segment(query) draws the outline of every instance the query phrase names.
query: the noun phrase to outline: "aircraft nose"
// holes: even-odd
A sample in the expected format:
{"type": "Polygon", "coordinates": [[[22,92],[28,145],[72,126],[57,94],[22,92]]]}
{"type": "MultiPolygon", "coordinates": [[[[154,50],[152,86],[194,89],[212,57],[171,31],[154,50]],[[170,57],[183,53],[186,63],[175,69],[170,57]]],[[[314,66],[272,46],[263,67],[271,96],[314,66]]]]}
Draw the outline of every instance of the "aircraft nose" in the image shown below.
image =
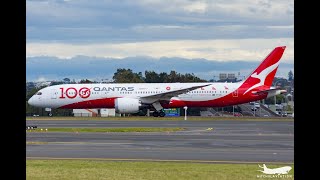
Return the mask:
{"type": "Polygon", "coordinates": [[[35,101],[33,96],[28,100],[28,104],[34,106],[35,105],[34,101],[35,101]]]}

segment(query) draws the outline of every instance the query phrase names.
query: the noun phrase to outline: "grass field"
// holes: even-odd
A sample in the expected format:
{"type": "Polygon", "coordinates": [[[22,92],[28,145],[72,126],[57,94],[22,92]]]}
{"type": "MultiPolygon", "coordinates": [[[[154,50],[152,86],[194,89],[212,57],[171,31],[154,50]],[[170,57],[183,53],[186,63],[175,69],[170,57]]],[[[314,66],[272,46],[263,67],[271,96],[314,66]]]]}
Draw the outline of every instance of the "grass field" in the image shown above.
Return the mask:
{"type": "MultiPolygon", "coordinates": [[[[136,179],[143,180],[211,180],[244,180],[271,179],[269,178],[258,178],[259,175],[265,175],[257,170],[260,170],[257,164],[213,164],[199,163],[177,162],[135,162],[113,161],[83,160],[26,160],[26,171],[28,180],[72,180],[76,179],[95,180],[132,180],[136,179]]],[[[285,178],[271,178],[274,179],[294,179],[294,169],[293,164],[289,164],[293,168],[289,173],[285,178]]],[[[283,165],[276,165],[266,164],[268,168],[275,168],[285,166],[283,165]]]]}
{"type": "MultiPolygon", "coordinates": [[[[155,120],[179,120],[184,121],[184,117],[183,116],[179,117],[157,117],[137,116],[132,116],[130,117],[26,117],[26,120],[127,120],[131,121],[130,120],[134,121],[139,120],[148,120],[146,121],[155,120]]],[[[242,120],[251,121],[291,121],[295,120],[293,118],[281,117],[276,117],[272,118],[266,117],[223,117],[219,116],[211,117],[204,117],[190,116],[192,117],[187,117],[187,120],[191,121],[204,120],[210,120],[208,121],[215,120],[233,120],[238,121],[242,120]]]]}
{"type": "Polygon", "coordinates": [[[134,127],[131,127],[127,128],[47,128],[47,131],[45,131],[43,128],[42,130],[39,128],[27,131],[30,132],[169,132],[180,131],[184,130],[184,128],[150,128],[134,127]]]}

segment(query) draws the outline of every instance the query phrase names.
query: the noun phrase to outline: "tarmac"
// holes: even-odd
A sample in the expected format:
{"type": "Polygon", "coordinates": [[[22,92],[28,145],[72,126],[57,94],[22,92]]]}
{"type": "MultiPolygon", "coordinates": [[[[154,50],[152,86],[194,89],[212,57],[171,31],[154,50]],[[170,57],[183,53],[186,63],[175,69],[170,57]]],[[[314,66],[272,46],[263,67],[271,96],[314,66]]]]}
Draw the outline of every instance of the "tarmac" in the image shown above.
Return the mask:
{"type": "Polygon", "coordinates": [[[36,125],[40,128],[47,128],[48,132],[27,132],[26,142],[31,142],[26,144],[26,155],[28,159],[97,159],[101,160],[148,161],[183,161],[213,163],[294,163],[294,121],[244,121],[227,120],[201,121],[172,121],[168,120],[138,121],[82,120],[42,120],[36,121],[32,120],[28,120],[26,125],[36,125]],[[64,132],[50,132],[50,127],[108,127],[112,128],[117,127],[178,127],[187,128],[183,131],[173,132],[158,132],[140,133],[136,132],[126,133],[94,133],[64,132]]]}

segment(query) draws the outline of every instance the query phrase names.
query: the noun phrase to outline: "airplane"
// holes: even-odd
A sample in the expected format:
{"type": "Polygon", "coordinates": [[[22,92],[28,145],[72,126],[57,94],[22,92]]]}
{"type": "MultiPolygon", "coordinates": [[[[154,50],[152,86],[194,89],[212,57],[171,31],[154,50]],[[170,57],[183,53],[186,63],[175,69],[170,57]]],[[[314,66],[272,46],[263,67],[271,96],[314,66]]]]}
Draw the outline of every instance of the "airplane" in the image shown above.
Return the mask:
{"type": "Polygon", "coordinates": [[[29,104],[36,107],[49,108],[71,109],[108,108],[115,108],[116,113],[136,113],[145,108],[150,109],[156,109],[153,113],[153,117],[165,117],[164,108],[199,107],[220,107],[236,105],[264,99],[283,93],[284,91],[277,88],[272,88],[271,85],[278,68],[280,60],[285,50],[286,46],[280,46],[273,49],[252,73],[245,79],[239,82],[231,83],[204,82],[198,83],[127,83],[89,84],[64,84],[45,87],[33,95],[28,101],[29,104]]]}
{"type": "Polygon", "coordinates": [[[257,165],[261,168],[263,168],[263,170],[257,170],[266,174],[279,174],[277,175],[284,174],[288,174],[289,172],[292,168],[291,166],[285,166],[278,168],[272,168],[274,169],[267,168],[267,167],[264,163],[263,166],[260,166],[259,164],[257,165]]]}

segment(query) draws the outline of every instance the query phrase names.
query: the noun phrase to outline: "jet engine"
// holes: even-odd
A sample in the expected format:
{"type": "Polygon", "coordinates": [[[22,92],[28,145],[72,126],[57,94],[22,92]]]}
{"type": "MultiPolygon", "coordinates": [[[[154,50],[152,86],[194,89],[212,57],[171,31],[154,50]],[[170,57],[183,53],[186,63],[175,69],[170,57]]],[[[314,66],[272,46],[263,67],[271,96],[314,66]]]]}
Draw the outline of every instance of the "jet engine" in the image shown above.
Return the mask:
{"type": "Polygon", "coordinates": [[[129,98],[117,98],[115,101],[115,111],[118,113],[137,113],[139,110],[141,106],[141,101],[139,99],[129,98]]]}

